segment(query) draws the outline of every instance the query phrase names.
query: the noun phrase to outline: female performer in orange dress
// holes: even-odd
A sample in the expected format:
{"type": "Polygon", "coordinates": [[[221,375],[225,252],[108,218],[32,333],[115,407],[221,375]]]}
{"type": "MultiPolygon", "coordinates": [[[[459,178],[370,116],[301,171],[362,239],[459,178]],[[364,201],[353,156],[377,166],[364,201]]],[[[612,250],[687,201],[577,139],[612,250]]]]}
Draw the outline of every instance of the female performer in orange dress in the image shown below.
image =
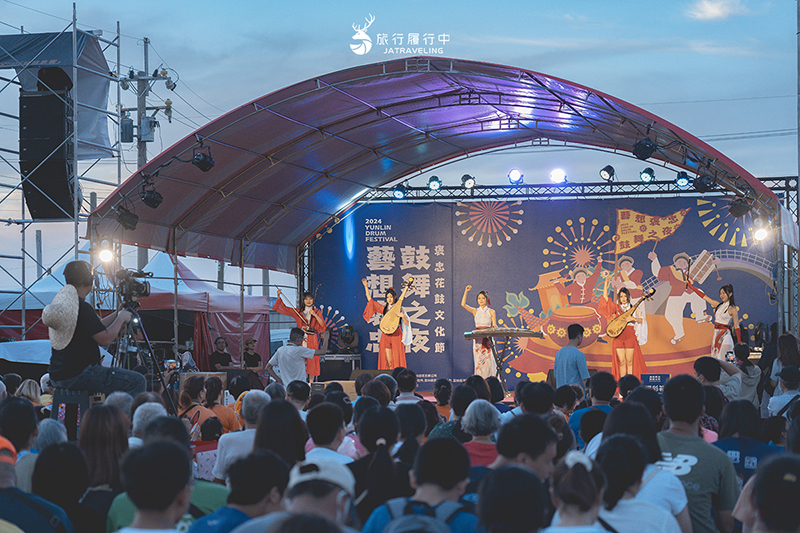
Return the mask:
{"type": "MultiPolygon", "coordinates": [[[[638,308],[633,316],[629,317],[627,325],[621,334],[612,340],[612,372],[616,380],[625,375],[632,374],[638,378],[647,371],[635,329],[637,325],[641,325],[644,320],[638,308]]],[[[617,304],[604,295],[598,306],[598,311],[610,321],[631,308],[630,294],[627,288],[621,288],[617,294],[617,304]]]]}
{"type": "MultiPolygon", "coordinates": [[[[319,310],[314,307],[315,300],[313,294],[306,292],[303,295],[303,300],[304,306],[300,308],[291,308],[284,304],[281,298],[282,291],[278,288],[277,293],[277,299],[272,309],[279,313],[294,319],[296,321],[297,327],[302,329],[306,334],[302,346],[317,350],[319,346],[317,334],[322,333],[326,331],[326,326],[323,318],[319,310]]],[[[319,356],[316,355],[312,358],[306,360],[306,370],[312,381],[320,374],[320,363],[319,356]]]]}
{"type": "MultiPolygon", "coordinates": [[[[410,325],[410,321],[405,311],[401,309],[402,319],[401,317],[400,325],[395,332],[391,334],[387,334],[380,332],[378,363],[378,370],[392,370],[397,367],[406,367],[405,346],[402,341],[403,335],[403,319],[407,325],[410,325]]],[[[364,320],[368,322],[377,313],[384,315],[392,305],[396,302],[397,298],[396,292],[391,288],[387,290],[385,296],[386,303],[383,307],[371,297],[370,291],[368,286],[367,279],[362,279],[368,301],[363,314],[364,320]]]]}

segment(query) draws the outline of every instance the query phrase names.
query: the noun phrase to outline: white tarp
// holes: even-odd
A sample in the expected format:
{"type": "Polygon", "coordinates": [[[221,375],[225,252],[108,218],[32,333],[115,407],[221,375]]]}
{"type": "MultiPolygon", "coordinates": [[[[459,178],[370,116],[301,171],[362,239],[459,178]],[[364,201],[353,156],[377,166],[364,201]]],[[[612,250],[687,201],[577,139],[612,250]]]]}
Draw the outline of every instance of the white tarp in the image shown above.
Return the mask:
{"type": "MultiPolygon", "coordinates": [[[[0,70],[14,68],[24,91],[37,91],[37,77],[39,69],[45,67],[61,67],[73,82],[73,58],[72,37],[71,33],[20,34],[0,35],[0,70]]],[[[78,160],[113,157],[108,132],[108,118],[105,113],[77,105],[77,122],[78,146],[77,156],[78,160]]],[[[77,102],[100,109],[107,109],[110,80],[82,69],[78,69],[77,84],[77,102]]],[[[96,36],[78,31],[77,42],[78,65],[103,74],[109,74],[109,67],[96,36]]]]}

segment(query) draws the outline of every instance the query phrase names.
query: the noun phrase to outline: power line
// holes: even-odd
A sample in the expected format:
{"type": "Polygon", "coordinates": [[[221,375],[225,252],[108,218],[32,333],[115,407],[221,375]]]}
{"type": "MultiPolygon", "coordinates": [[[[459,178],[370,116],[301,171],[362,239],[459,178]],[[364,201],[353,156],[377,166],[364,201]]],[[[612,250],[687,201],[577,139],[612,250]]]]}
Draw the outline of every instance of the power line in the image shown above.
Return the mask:
{"type": "MultiPolygon", "coordinates": [[[[223,113],[227,112],[211,103],[206,100],[187,85],[184,80],[183,84],[186,88],[189,91],[197,97],[202,101],[215,109],[223,113]]],[[[167,68],[172,68],[166,61],[152,45],[151,42],[150,47],[159,58],[162,62],[167,68]]]]}
{"type": "Polygon", "coordinates": [[[737,101],[758,100],[789,98],[796,98],[798,95],[779,95],[777,96],[764,96],[750,97],[728,98],[719,99],[697,100],[672,101],[670,102],[659,102],[641,103],[636,105],[640,106],[653,105],[686,104],[701,103],[711,103],[737,101]]]}

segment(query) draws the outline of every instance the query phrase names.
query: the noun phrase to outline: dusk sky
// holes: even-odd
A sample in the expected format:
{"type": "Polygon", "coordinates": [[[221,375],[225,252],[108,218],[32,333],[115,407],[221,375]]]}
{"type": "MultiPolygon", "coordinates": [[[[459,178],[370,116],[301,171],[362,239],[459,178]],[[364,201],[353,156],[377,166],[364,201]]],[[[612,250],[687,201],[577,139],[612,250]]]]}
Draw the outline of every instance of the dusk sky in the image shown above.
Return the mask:
{"type": "MultiPolygon", "coordinates": [[[[149,70],[165,65],[178,83],[174,93],[157,82],[149,103],[156,106],[170,97],[175,111],[171,125],[161,117],[159,130],[149,152],[150,158],[212,119],[260,96],[323,73],[410,55],[434,55],[510,65],[574,81],[637,105],[705,140],[756,176],[797,175],[797,3],[788,1],[718,0],[651,2],[576,0],[559,4],[536,0],[523,2],[429,1],[265,2],[242,0],[235,2],[177,2],[80,0],[76,6],[81,29],[103,29],[105,38],[113,38],[117,20],[121,23],[123,72],[142,69],[142,36],[151,39],[149,70]],[[368,31],[374,45],[368,53],[358,56],[351,49],[354,25],[365,25],[368,16],[375,17],[368,31]],[[422,53],[397,53],[397,48],[408,48],[408,34],[419,34],[422,53]],[[388,45],[377,42],[379,34],[388,36],[388,45]],[[427,33],[434,45],[422,42],[427,33]]],[[[552,168],[563,168],[572,182],[596,182],[598,168],[613,163],[622,182],[635,179],[643,166],[639,161],[590,150],[525,149],[473,158],[437,170],[445,185],[454,185],[466,171],[483,183],[506,183],[508,169],[518,167],[528,182],[544,182],[552,168]]],[[[62,0],[0,1],[0,32],[61,32],[72,19],[72,3],[62,0]]],[[[56,260],[72,230],[63,225],[37,224],[30,229],[44,229],[45,260],[56,260]]],[[[17,149],[17,122],[0,118],[0,147],[17,149]]],[[[1,227],[2,253],[19,252],[18,227],[1,227]]],[[[0,111],[17,114],[17,93],[13,86],[0,93],[0,111]]],[[[135,145],[125,145],[122,180],[136,170],[135,145]]],[[[0,218],[19,218],[21,209],[17,200],[0,203],[0,218]]],[[[116,162],[106,159],[94,171],[116,182],[116,162]]],[[[194,260],[189,264],[204,276],[215,277],[215,266],[208,261],[194,260]]],[[[19,179],[12,167],[0,162],[0,183],[13,184],[19,179]]],[[[83,188],[105,197],[112,189],[97,184],[83,188]]],[[[135,106],[135,94],[128,92],[123,97],[124,106],[135,106]]],[[[411,180],[411,185],[423,185],[428,174],[411,180]]],[[[126,267],[135,265],[135,252],[126,256],[126,267]]],[[[248,272],[248,281],[259,282],[258,272],[248,272]]],[[[0,275],[0,286],[8,286],[10,280],[0,275]]]]}

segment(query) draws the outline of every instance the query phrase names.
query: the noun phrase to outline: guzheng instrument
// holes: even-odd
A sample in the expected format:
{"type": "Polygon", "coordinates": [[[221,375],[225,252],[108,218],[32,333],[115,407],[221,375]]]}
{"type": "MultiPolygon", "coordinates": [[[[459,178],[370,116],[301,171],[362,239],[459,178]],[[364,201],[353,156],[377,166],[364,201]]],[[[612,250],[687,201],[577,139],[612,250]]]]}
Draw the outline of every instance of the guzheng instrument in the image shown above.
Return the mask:
{"type": "Polygon", "coordinates": [[[409,277],[407,281],[399,298],[393,304],[391,308],[387,310],[380,322],[379,327],[384,334],[391,335],[398,329],[401,317],[402,302],[408,290],[412,287],[413,281],[413,277],[409,277]]]}
{"type": "Polygon", "coordinates": [[[619,337],[628,324],[628,320],[633,314],[641,303],[647,299],[649,299],[655,294],[656,290],[654,288],[645,294],[633,305],[629,309],[613,319],[608,323],[606,332],[607,336],[614,338],[619,337]]]}
{"type": "Polygon", "coordinates": [[[544,336],[542,332],[534,331],[523,328],[484,328],[463,333],[465,340],[472,340],[477,338],[494,337],[530,337],[543,338],[544,336]]]}

